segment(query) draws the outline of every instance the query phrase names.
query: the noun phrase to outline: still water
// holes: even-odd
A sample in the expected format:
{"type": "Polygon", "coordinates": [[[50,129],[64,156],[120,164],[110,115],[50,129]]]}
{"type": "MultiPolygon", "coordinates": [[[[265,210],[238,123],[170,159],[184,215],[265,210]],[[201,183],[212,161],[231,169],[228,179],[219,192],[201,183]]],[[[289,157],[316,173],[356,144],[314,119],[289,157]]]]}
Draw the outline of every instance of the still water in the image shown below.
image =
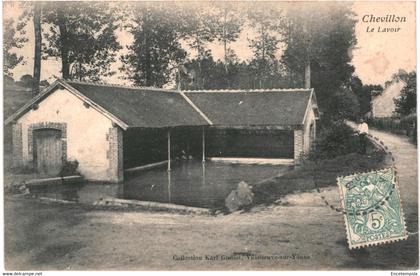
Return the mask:
{"type": "Polygon", "coordinates": [[[172,162],[172,170],[168,172],[166,166],[139,172],[135,175],[128,175],[122,184],[108,184],[88,183],[72,184],[37,188],[30,191],[40,196],[75,201],[83,203],[92,203],[103,197],[112,197],[180,204],[190,206],[210,208],[223,208],[225,199],[233,189],[235,189],[240,181],[245,181],[251,185],[257,182],[280,174],[290,168],[283,165],[231,164],[208,161],[204,163],[193,160],[172,162]]]}

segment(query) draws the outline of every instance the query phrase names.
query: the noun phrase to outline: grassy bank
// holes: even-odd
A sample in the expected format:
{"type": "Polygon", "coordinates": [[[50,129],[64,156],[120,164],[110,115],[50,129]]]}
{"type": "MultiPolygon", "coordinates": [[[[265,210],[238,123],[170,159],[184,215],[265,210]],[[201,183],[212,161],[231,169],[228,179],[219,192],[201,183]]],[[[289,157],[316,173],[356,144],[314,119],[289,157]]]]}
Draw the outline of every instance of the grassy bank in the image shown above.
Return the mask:
{"type": "Polygon", "coordinates": [[[280,197],[293,192],[310,190],[316,188],[336,185],[336,178],[339,176],[352,174],[358,172],[363,172],[383,168],[389,163],[386,155],[383,151],[373,150],[364,156],[358,153],[352,153],[337,157],[333,159],[324,160],[306,161],[301,165],[283,175],[269,179],[253,185],[253,190],[255,197],[255,204],[268,204],[275,201],[280,197]]]}

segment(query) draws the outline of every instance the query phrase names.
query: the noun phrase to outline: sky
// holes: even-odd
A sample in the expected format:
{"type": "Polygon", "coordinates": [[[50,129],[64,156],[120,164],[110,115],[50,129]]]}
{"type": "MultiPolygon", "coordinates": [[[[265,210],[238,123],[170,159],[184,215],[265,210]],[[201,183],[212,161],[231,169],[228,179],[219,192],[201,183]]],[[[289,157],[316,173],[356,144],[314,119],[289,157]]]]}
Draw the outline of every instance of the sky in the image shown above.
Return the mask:
{"type": "MultiPolygon", "coordinates": [[[[398,1],[392,2],[374,1],[369,2],[355,2],[352,7],[355,14],[356,23],[355,32],[358,43],[352,53],[353,57],[352,62],[355,68],[355,74],[366,84],[382,84],[391,79],[392,75],[400,69],[404,69],[408,72],[416,69],[415,6],[415,1],[398,1]],[[393,14],[400,17],[406,17],[406,23],[368,23],[361,21],[364,15],[382,17],[393,14]],[[378,28],[400,28],[398,32],[378,32],[378,28]],[[368,28],[374,28],[375,32],[367,32],[368,28]]],[[[30,39],[23,48],[16,51],[25,57],[25,64],[17,66],[13,71],[13,78],[18,79],[25,74],[32,74],[33,64],[33,27],[30,21],[27,27],[27,34],[30,39]]],[[[240,59],[246,60],[252,57],[252,53],[248,46],[248,41],[254,34],[249,28],[245,28],[237,41],[229,45],[236,52],[240,59]]],[[[60,77],[60,61],[54,59],[42,60],[41,80],[46,79],[53,81],[55,77],[60,77]]],[[[122,74],[118,70],[122,63],[117,62],[110,67],[118,73],[104,80],[105,82],[121,84],[128,84],[127,81],[121,79],[122,74]]],[[[21,11],[16,5],[4,4],[4,18],[18,18],[21,11]]],[[[223,46],[216,43],[208,45],[215,59],[223,58],[223,46]]],[[[119,31],[117,35],[119,41],[124,47],[132,41],[131,36],[123,31],[119,31]]],[[[125,49],[120,52],[124,53],[125,49]]]]}
{"type": "Polygon", "coordinates": [[[358,2],[354,4],[353,9],[357,16],[358,22],[355,30],[358,43],[353,53],[353,64],[355,67],[355,73],[362,79],[363,83],[370,84],[384,84],[384,82],[390,80],[391,76],[400,69],[404,69],[408,72],[416,69],[416,57],[415,2],[358,2]],[[407,22],[403,23],[364,23],[362,20],[364,15],[384,16],[391,15],[406,17],[407,22]],[[378,28],[400,28],[399,32],[377,32],[378,28]],[[367,27],[375,28],[375,32],[366,32],[367,27]]]}

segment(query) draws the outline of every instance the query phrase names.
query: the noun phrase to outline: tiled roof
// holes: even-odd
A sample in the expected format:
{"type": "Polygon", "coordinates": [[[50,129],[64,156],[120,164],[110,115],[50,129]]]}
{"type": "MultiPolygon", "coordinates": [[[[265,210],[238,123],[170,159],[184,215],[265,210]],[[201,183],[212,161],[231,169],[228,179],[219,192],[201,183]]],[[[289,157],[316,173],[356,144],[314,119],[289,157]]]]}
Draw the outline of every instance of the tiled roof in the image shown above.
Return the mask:
{"type": "Polygon", "coordinates": [[[312,89],[289,89],[285,90],[264,90],[242,91],[235,90],[233,91],[199,91],[201,92],[186,91],[185,95],[216,125],[297,125],[302,124],[311,94],[312,89]]]}
{"type": "Polygon", "coordinates": [[[313,89],[268,89],[246,90],[222,90],[180,91],[156,88],[140,87],[134,87],[85,82],[58,80],[53,84],[30,101],[13,115],[6,120],[6,124],[16,120],[36,103],[44,99],[60,85],[77,95],[110,118],[124,129],[131,127],[158,128],[166,127],[212,125],[231,126],[245,126],[250,125],[279,126],[302,125],[313,89]]]}
{"type": "Polygon", "coordinates": [[[158,128],[163,127],[207,125],[208,124],[193,108],[190,104],[186,102],[180,93],[168,90],[149,88],[140,88],[116,86],[66,81],[68,84],[88,98],[102,107],[125,123],[130,127],[158,128]]]}

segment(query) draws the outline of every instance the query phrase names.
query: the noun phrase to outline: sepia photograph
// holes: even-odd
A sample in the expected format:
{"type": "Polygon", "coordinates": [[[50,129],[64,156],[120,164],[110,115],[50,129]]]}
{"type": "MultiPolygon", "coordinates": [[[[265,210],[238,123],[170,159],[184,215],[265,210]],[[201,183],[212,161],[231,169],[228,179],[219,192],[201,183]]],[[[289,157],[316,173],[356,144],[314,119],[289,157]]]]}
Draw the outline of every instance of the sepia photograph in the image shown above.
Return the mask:
{"type": "Polygon", "coordinates": [[[2,275],[15,275],[20,271],[46,272],[55,271],[345,271],[351,270],[414,271],[419,270],[416,78],[416,1],[27,1],[2,1],[3,58],[3,259],[2,275]]]}

